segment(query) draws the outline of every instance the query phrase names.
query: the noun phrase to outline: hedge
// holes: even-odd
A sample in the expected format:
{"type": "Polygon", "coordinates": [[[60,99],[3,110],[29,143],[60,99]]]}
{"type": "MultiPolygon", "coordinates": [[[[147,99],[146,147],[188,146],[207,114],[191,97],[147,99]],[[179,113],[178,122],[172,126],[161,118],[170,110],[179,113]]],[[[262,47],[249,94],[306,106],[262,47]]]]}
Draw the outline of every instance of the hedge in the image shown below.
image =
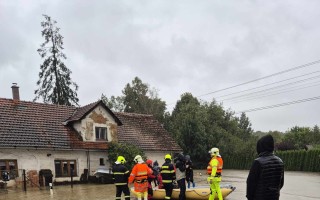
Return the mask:
{"type": "MultiPolygon", "coordinates": [[[[283,160],[285,166],[285,170],[290,171],[301,171],[316,172],[320,172],[320,149],[315,149],[317,150],[312,150],[304,151],[306,150],[278,151],[274,153],[283,160]]],[[[223,155],[224,163],[224,169],[250,169],[252,163],[256,157],[257,156],[237,155],[231,155],[229,156],[225,155],[224,157],[223,155]]]]}

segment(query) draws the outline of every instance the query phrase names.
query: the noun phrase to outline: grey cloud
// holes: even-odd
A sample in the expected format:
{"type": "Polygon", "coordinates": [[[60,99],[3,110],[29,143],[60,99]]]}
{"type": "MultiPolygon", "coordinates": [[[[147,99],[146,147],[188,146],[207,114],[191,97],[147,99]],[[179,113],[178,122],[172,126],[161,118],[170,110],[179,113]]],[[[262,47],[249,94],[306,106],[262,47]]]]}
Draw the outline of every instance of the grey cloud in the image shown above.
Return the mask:
{"type": "MultiPolygon", "coordinates": [[[[159,97],[169,103],[176,102],[184,92],[190,92],[197,96],[261,77],[301,64],[319,59],[318,54],[320,50],[320,28],[316,26],[320,13],[318,12],[319,2],[283,1],[275,3],[268,1],[195,1],[190,0],[170,1],[132,1],[128,0],[96,1],[39,1],[19,1],[15,3],[8,1],[1,1],[0,24],[2,28],[0,35],[0,82],[1,88],[0,97],[11,97],[10,83],[17,82],[21,86],[22,98],[31,101],[40,69],[41,60],[36,51],[42,41],[40,23],[43,19],[42,14],[47,14],[57,21],[64,39],[67,66],[72,70],[72,78],[80,87],[78,93],[82,105],[95,101],[103,93],[109,95],[121,95],[121,89],[136,76],[159,90],[159,97]]],[[[305,116],[292,118],[294,112],[290,107],[279,110],[252,113],[248,114],[252,121],[255,129],[284,129],[294,124],[307,124],[305,116]],[[282,118],[275,121],[273,112],[282,118]]],[[[224,105],[234,110],[238,110],[287,101],[299,97],[299,93],[294,93],[284,98],[286,95],[233,105],[226,102],[224,105]]],[[[202,97],[205,100],[210,100],[215,96],[251,87],[252,84],[223,92],[202,97]]],[[[318,70],[318,65],[304,71],[318,70]]],[[[314,95],[314,89],[303,95],[314,95]]],[[[282,79],[286,75],[269,80],[272,81],[282,79]]],[[[310,125],[316,121],[309,118],[310,125]]],[[[264,84],[267,80],[255,84],[264,84]]]]}

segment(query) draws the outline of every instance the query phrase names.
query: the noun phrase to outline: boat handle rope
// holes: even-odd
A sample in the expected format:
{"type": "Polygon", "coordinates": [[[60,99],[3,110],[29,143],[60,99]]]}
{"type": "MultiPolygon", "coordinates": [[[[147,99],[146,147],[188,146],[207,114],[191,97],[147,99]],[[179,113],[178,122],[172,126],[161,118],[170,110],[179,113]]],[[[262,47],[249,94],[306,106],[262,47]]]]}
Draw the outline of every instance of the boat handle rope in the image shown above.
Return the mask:
{"type": "Polygon", "coordinates": [[[204,194],[199,194],[195,189],[194,192],[198,195],[203,197],[208,195],[209,194],[210,196],[210,193],[204,194]]]}

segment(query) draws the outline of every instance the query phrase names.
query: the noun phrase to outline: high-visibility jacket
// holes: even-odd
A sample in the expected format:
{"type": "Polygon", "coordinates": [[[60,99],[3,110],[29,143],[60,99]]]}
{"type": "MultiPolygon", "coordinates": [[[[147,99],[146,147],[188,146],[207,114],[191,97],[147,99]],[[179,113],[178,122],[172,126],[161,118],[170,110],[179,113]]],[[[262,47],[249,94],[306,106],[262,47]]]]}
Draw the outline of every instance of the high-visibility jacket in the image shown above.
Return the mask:
{"type": "Polygon", "coordinates": [[[113,175],[113,177],[115,185],[126,185],[128,182],[129,173],[130,173],[128,169],[122,164],[115,164],[112,169],[113,175]]]}
{"type": "Polygon", "coordinates": [[[176,178],[175,169],[173,164],[168,161],[166,161],[162,166],[160,172],[162,177],[162,181],[164,184],[168,183],[172,183],[176,178]]]}
{"type": "Polygon", "coordinates": [[[217,159],[218,163],[216,174],[216,175],[221,176],[223,167],[223,161],[222,157],[217,156],[216,158],[214,157],[212,158],[208,164],[207,170],[207,174],[210,175],[211,175],[212,171],[212,168],[211,163],[213,159],[217,159]]]}
{"type": "Polygon", "coordinates": [[[143,192],[147,191],[148,187],[148,183],[147,179],[149,174],[152,174],[152,170],[144,163],[137,163],[133,168],[129,178],[129,183],[135,182],[134,183],[134,190],[137,192],[143,192]]]}

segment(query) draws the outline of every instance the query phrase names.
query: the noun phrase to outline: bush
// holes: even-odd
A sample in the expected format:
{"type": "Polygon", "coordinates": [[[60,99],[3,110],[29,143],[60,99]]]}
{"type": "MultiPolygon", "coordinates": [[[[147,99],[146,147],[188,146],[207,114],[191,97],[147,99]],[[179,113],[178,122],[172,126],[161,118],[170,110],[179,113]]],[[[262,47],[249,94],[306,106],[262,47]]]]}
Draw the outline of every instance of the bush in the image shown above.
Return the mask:
{"type": "Polygon", "coordinates": [[[144,160],[146,159],[146,157],[144,153],[141,149],[136,146],[131,144],[111,142],[109,146],[108,152],[108,156],[109,162],[112,166],[116,160],[118,156],[123,156],[126,160],[125,166],[129,169],[132,169],[135,164],[133,160],[136,155],[141,155],[144,160]]]}

